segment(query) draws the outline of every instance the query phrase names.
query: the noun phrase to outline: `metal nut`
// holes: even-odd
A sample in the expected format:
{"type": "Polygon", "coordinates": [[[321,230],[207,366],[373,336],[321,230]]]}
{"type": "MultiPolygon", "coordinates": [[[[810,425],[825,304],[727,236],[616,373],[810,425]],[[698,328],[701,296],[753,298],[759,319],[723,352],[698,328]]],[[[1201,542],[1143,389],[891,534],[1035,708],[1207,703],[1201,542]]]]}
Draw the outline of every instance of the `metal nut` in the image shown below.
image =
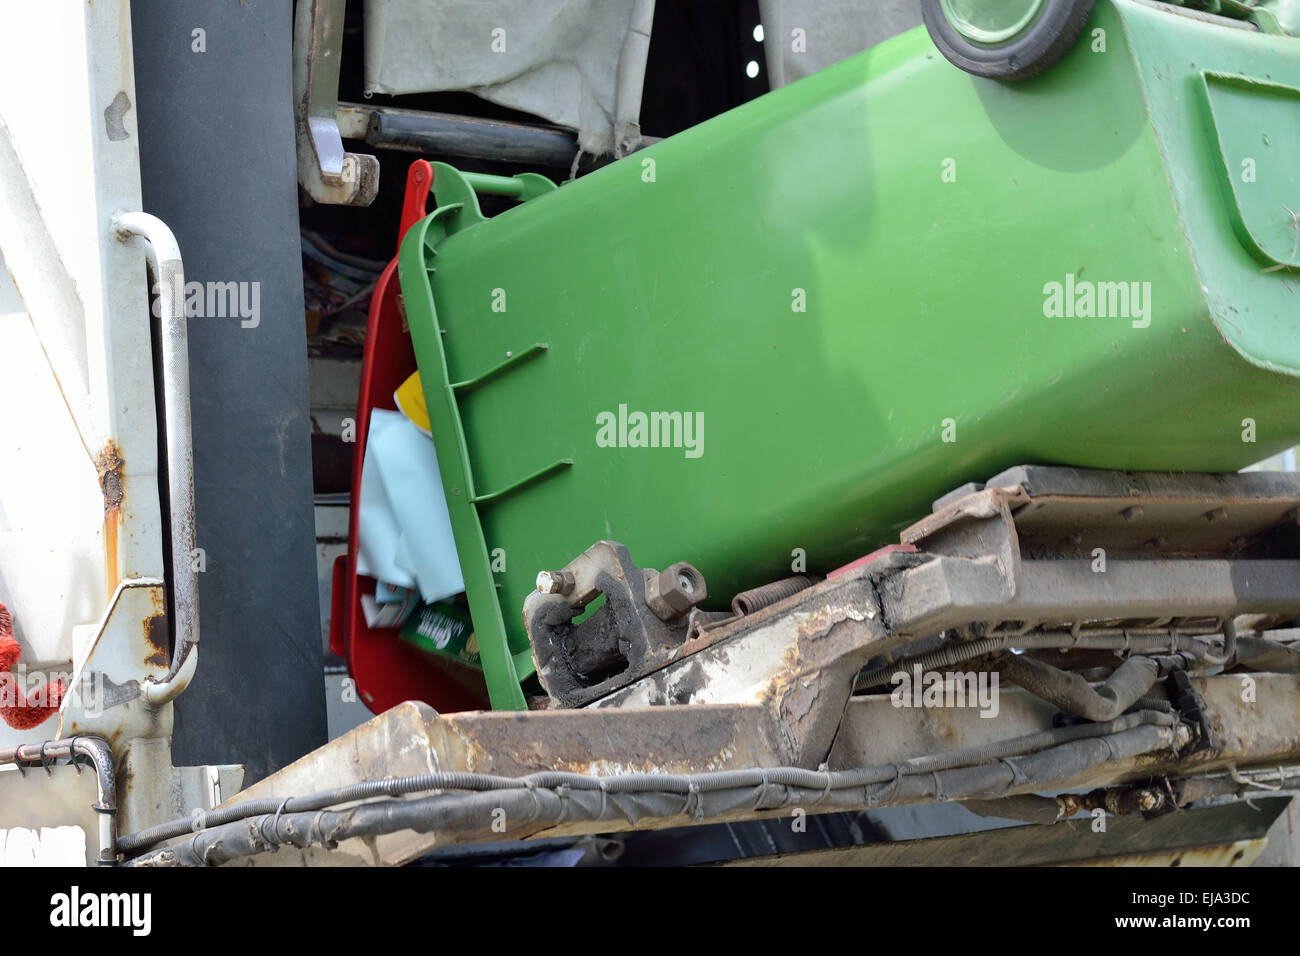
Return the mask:
{"type": "Polygon", "coordinates": [[[649,578],[646,583],[646,604],[662,621],[671,621],[680,617],[707,598],[707,591],[704,579],[700,572],[687,562],[678,562],[665,569],[656,576],[649,578]]]}
{"type": "Polygon", "coordinates": [[[575,579],[572,573],[565,571],[542,571],[537,575],[536,584],[537,590],[543,593],[552,594],[566,595],[572,592],[575,586],[575,579]]]}

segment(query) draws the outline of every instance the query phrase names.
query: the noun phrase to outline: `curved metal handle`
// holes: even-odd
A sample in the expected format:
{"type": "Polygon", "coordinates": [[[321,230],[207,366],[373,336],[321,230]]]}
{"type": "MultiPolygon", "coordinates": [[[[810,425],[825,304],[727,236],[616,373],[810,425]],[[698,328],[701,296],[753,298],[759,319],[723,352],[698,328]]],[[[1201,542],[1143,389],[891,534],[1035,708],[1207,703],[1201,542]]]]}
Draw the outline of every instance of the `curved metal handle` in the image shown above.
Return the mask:
{"type": "Polygon", "coordinates": [[[185,284],[181,253],[173,232],[158,218],[143,212],[117,212],[112,218],[111,227],[121,242],[139,236],[148,242],[149,254],[159,288],[164,404],[172,564],[171,580],[176,646],[168,674],[160,681],[145,681],[140,690],[151,706],[158,707],[178,696],[188,685],[198,664],[199,620],[197,574],[192,563],[195,544],[193,464],[188,353],[184,290],[185,284]]]}

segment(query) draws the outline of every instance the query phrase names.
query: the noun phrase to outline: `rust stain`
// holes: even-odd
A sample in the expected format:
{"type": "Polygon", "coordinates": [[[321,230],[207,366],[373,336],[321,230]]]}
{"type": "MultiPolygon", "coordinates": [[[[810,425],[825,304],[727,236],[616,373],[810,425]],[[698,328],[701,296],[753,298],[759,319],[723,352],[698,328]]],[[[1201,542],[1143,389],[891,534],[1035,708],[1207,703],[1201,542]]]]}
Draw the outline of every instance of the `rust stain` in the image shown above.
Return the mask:
{"type": "Polygon", "coordinates": [[[112,748],[114,755],[116,771],[116,783],[119,800],[127,794],[131,792],[134,786],[134,766],[128,759],[128,752],[120,748],[120,741],[113,739],[112,748]]]}
{"type": "Polygon", "coordinates": [[[167,620],[165,614],[155,614],[144,619],[143,626],[143,631],[146,642],[151,649],[151,653],[144,658],[144,664],[164,668],[168,667],[169,661],[167,620]]]}
{"type": "Polygon", "coordinates": [[[119,537],[124,492],[123,475],[124,463],[115,441],[110,438],[97,457],[95,464],[104,501],[103,542],[105,561],[107,592],[111,595],[120,581],[118,563],[119,537]]]}

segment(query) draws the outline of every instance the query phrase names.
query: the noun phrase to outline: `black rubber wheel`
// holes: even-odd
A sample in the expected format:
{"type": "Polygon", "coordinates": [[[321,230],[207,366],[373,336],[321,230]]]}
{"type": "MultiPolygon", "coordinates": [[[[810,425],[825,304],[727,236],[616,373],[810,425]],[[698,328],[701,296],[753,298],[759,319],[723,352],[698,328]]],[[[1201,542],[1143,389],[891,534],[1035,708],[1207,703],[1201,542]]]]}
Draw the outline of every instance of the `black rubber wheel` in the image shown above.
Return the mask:
{"type": "Polygon", "coordinates": [[[1020,33],[1000,43],[982,44],[967,37],[950,22],[943,9],[942,0],[921,0],[923,19],[932,40],[947,59],[962,70],[978,76],[1006,80],[1019,80],[1034,76],[1058,62],[1074,45],[1084,28],[1093,5],[1093,0],[1048,0],[1035,19],[1020,33]]]}

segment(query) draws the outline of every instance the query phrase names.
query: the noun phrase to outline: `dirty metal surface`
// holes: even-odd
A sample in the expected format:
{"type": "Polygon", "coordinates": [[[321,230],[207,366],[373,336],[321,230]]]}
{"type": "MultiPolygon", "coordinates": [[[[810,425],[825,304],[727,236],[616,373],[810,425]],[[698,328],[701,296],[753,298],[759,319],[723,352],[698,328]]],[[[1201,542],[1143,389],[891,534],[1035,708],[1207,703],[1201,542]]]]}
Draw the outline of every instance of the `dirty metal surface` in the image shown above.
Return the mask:
{"type": "MultiPolygon", "coordinates": [[[[319,791],[371,779],[427,773],[456,767],[453,756],[435,751],[431,730],[440,721],[435,712],[423,703],[407,702],[391,709],[227,799],[222,806],[265,797],[285,797],[319,791]]],[[[336,851],[300,850],[289,846],[266,858],[252,861],[263,865],[391,865],[409,861],[422,852],[428,837],[417,839],[411,833],[397,833],[366,840],[347,840],[336,851]]]]}
{"type": "MultiPolygon", "coordinates": [[[[424,705],[407,702],[230,799],[233,804],[257,797],[286,797],[381,777],[451,770],[516,776],[544,769],[620,774],[642,771],[689,772],[778,766],[785,741],[769,737],[768,713],[761,703],[513,712],[475,712],[440,717],[424,705]]],[[[1258,701],[1285,701],[1285,706],[1258,709],[1242,700],[1239,674],[1197,680],[1212,716],[1221,749],[1178,757],[1166,750],[1129,759],[1062,782],[1056,790],[1086,788],[1184,775],[1234,765],[1243,770],[1300,760],[1300,676],[1255,674],[1258,701]]],[[[1014,689],[1004,690],[998,720],[982,719],[972,707],[903,712],[885,696],[852,698],[829,761],[833,770],[974,746],[1050,728],[1054,709],[1014,689]]],[[[403,832],[365,841],[350,840],[334,851],[287,849],[242,861],[248,865],[398,865],[440,846],[500,840],[486,823],[482,828],[426,834],[403,832]]],[[[510,831],[510,838],[553,837],[690,824],[686,815],[641,820],[635,825],[585,822],[527,825],[510,831]]],[[[789,815],[787,811],[740,810],[709,818],[711,822],[789,815]]],[[[1028,786],[1007,788],[1007,796],[1032,791],[1028,786]]]]}
{"type": "Polygon", "coordinates": [[[110,439],[97,456],[95,463],[104,502],[103,546],[105,555],[106,577],[106,591],[111,594],[117,586],[119,579],[118,553],[119,529],[122,518],[122,507],[124,495],[123,478],[124,464],[115,441],[110,439]]]}
{"type": "Polygon", "coordinates": [[[1250,866],[1265,846],[1267,829],[1289,804],[1290,797],[1270,797],[1255,801],[1256,810],[1243,803],[1187,810],[1147,820],[1134,816],[1108,817],[1105,831],[1096,832],[1090,815],[1047,826],[1017,826],[962,835],[864,845],[742,859],[719,865],[755,867],[776,866],[1229,866],[1250,866]]]}
{"type": "Polygon", "coordinates": [[[21,733],[0,726],[0,746],[21,743],[34,743],[79,734],[104,736],[119,752],[123,744],[136,737],[167,736],[171,730],[171,709],[149,709],[140,695],[141,682],[167,673],[168,661],[164,587],[159,579],[133,578],[120,583],[98,623],[77,629],[72,636],[72,659],[64,663],[24,662],[18,675],[20,687],[30,687],[34,682],[61,681],[68,689],[60,710],[37,726],[21,733]]]}
{"type": "Polygon", "coordinates": [[[1011,620],[1025,625],[1064,624],[1092,620],[1167,620],[1173,618],[1214,618],[1232,614],[1286,615],[1300,612],[1300,560],[1180,560],[1174,559],[1108,560],[1106,574],[1094,572],[1091,559],[1020,562],[1016,597],[1009,600],[999,600],[996,573],[983,564],[944,556],[883,581],[881,591],[886,618],[902,633],[917,637],[978,622],[995,624],[1011,620]]]}
{"type": "MultiPolygon", "coordinates": [[[[544,769],[570,770],[579,773],[696,772],[742,766],[772,766],[777,762],[775,750],[767,743],[759,708],[734,705],[685,709],[675,708],[517,712],[473,712],[442,717],[423,703],[407,702],[390,710],[227,800],[227,806],[264,797],[299,795],[372,779],[453,770],[518,776],[544,769]]],[[[248,865],[400,865],[438,846],[499,840],[502,835],[486,827],[479,832],[416,834],[406,831],[365,840],[345,840],[336,851],[286,847],[273,854],[242,861],[248,865]]],[[[559,835],[608,831],[609,823],[585,823],[561,827],[559,835]]],[[[531,835],[512,831],[512,839],[531,835]]],[[[674,821],[647,824],[669,827],[674,821]]]]}
{"type": "Polygon", "coordinates": [[[175,766],[169,736],[136,737],[125,743],[119,755],[117,780],[119,805],[118,821],[119,833],[134,832],[168,820],[190,816],[197,810],[205,811],[216,806],[243,786],[244,771],[241,765],[215,765],[175,766]]]}
{"type": "Polygon", "coordinates": [[[1021,466],[994,478],[985,486],[965,486],[935,502],[935,512],[901,532],[901,541],[931,559],[881,581],[883,611],[892,631],[921,637],[947,629],[1011,621],[1022,627],[1103,621],[1148,620],[1252,614],[1286,617],[1300,611],[1300,529],[1300,480],[1286,475],[1160,475],[1021,466]]]}
{"type": "Polygon", "coordinates": [[[984,482],[964,485],[935,500],[933,511],[938,512],[953,502],[974,492],[995,488],[1009,489],[1020,488],[1032,498],[1142,498],[1176,501],[1211,501],[1244,502],[1291,499],[1300,504],[1300,474],[1283,472],[1205,473],[1170,472],[1133,472],[1053,466],[1021,465],[1007,469],[984,482]]]}
{"type": "Polygon", "coordinates": [[[1261,837],[1256,839],[1251,839],[1185,848],[1136,853],[1106,858],[1089,860],[1073,860],[1059,865],[1065,866],[1092,867],[1143,867],[1158,868],[1181,867],[1248,867],[1254,865],[1270,841],[1261,837]]]}
{"type": "MultiPolygon", "coordinates": [[[[581,709],[439,715],[417,704],[402,705],[236,798],[293,795],[364,779],[437,769],[517,776],[542,769],[584,773],[687,772],[782,766],[849,768],[882,765],[1003,741],[1054,727],[1056,708],[1016,687],[1000,688],[988,706],[901,708],[886,694],[850,697],[854,677],[867,661],[944,628],[1132,619],[1165,623],[1180,618],[1300,612],[1300,563],[1290,557],[1163,554],[1116,557],[1100,575],[1082,559],[1024,557],[1017,517],[1033,505],[1034,495],[1018,487],[992,487],[953,498],[902,535],[907,549],[879,553],[753,614],[716,624],[652,672],[581,709]]],[[[1180,778],[1199,773],[1267,767],[1300,762],[1300,676],[1258,673],[1191,677],[1190,686],[1199,694],[1210,745],[1178,752],[1166,749],[1110,761],[1052,784],[1054,792],[1180,778]]],[[[401,863],[437,846],[498,839],[485,825],[479,829],[396,835],[344,846],[341,854],[286,849],[254,865],[312,862],[401,863]]],[[[511,828],[511,837],[554,836],[681,825],[686,817],[658,818],[618,824],[567,821],[511,828]]],[[[1289,527],[1290,515],[1275,499],[1291,493],[1266,482],[1271,502],[1260,533],[1289,527]]],[[[1137,842],[1095,859],[1160,854],[1170,846],[1137,842]]],[[[1193,847],[1210,859],[1225,846],[1234,858],[1248,836],[1193,847]]],[[[745,809],[711,818],[716,821],[762,817],[782,812],[745,809]]],[[[1009,781],[1004,796],[1041,792],[1042,785],[1009,781]]],[[[884,807],[894,798],[875,793],[871,798],[884,807]]],[[[588,580],[577,591],[600,590],[588,580]]]]}
{"type": "Polygon", "coordinates": [[[597,699],[678,658],[688,637],[688,613],[708,596],[705,581],[696,569],[680,561],[661,572],[638,567],[623,544],[599,540],[560,571],[539,574],[539,588],[524,601],[523,614],[540,680],[547,693],[563,707],[579,707],[597,699]],[[574,620],[600,595],[606,600],[585,619],[575,624],[574,620]]]}
{"type": "MultiPolygon", "coordinates": [[[[814,709],[822,722],[839,685],[838,668],[854,661],[863,642],[880,654],[906,639],[925,637],[953,628],[1014,623],[1018,629],[1113,621],[1155,622],[1249,614],[1279,617],[1300,613],[1300,552],[1281,547],[1282,560],[1253,553],[1229,560],[1220,550],[1188,556],[1190,548],[1228,542],[1196,535],[1144,537],[1140,553],[1133,553],[1130,538],[1148,506],[1159,522],[1142,532],[1200,524],[1231,526],[1230,541],[1274,539],[1294,528],[1300,482],[1253,476],[1145,476],[1071,469],[1024,468],[981,489],[969,489],[936,502],[936,512],[903,531],[901,541],[908,554],[881,554],[755,615],[710,626],[699,639],[675,647],[661,666],[635,682],[601,696],[592,706],[604,707],[779,699],[775,709],[789,730],[792,751],[805,760],[814,748],[800,749],[808,728],[798,726],[814,709]],[[1095,516],[1100,501],[1125,532],[1096,538],[1115,547],[1104,573],[1096,573],[1094,550],[1085,552],[1072,520],[1095,516]],[[1053,557],[1026,558],[1022,551],[1021,518],[1037,529],[1039,552],[1046,537],[1057,542],[1053,557]],[[872,627],[838,629],[821,627],[833,616],[878,618],[872,627]],[[837,588],[849,579],[871,583],[853,594],[837,588]],[[1066,490],[1079,497],[1034,497],[1045,490],[1066,490]],[[838,632],[839,640],[816,644],[812,635],[838,632]],[[1075,550],[1063,557],[1061,542],[1075,550]]],[[[588,690],[609,689],[615,679],[588,690]]]]}
{"type": "Polygon", "coordinates": [[[173,704],[151,707],[141,695],[141,684],[150,678],[158,679],[168,672],[168,634],[162,582],[136,578],[120,582],[102,622],[83,631],[75,642],[75,667],[69,665],[68,680],[70,688],[61,714],[55,715],[31,733],[35,742],[90,733],[107,739],[118,762],[118,824],[123,833],[219,803],[218,792],[234,793],[242,782],[242,770],[234,766],[173,767],[169,742],[173,724],[173,704]],[[206,779],[215,773],[216,789],[206,779]]]}
{"type": "MultiPolygon", "coordinates": [[[[1272,767],[1300,760],[1300,674],[1226,674],[1213,677],[1193,677],[1190,681],[1205,700],[1208,717],[1218,743],[1218,750],[1201,750],[1173,760],[1169,754],[1151,754],[1111,763],[1087,776],[1063,780],[1060,790],[1140,780],[1156,775],[1180,776],[1227,768],[1272,767]]],[[[979,709],[970,707],[897,708],[888,694],[852,697],[829,760],[832,769],[897,762],[917,754],[940,753],[1027,734],[1049,727],[1056,708],[1016,687],[1002,687],[997,695],[998,709],[996,719],[983,718],[979,709]]]]}
{"type": "Polygon", "coordinates": [[[758,704],[768,716],[770,737],[779,742],[779,752],[787,765],[816,767],[827,754],[855,676],[868,659],[892,649],[895,643],[887,633],[875,599],[874,565],[866,565],[843,577],[829,580],[707,633],[710,645],[595,703],[601,709],[666,705],[696,705],[734,702],[758,704]]]}
{"type": "MultiPolygon", "coordinates": [[[[902,532],[902,543],[914,553],[881,555],[759,613],[709,629],[706,648],[684,647],[670,664],[592,704],[599,708],[763,701],[795,765],[816,765],[839,723],[841,675],[909,640],[975,624],[992,628],[1009,623],[1020,629],[1113,621],[1166,622],[1190,618],[1217,619],[1246,613],[1277,617],[1300,613],[1300,560],[1253,558],[1178,558],[1163,553],[1111,558],[1106,573],[1096,573],[1091,554],[1084,558],[1026,559],[1021,552],[1018,517],[1038,503],[1023,486],[992,486],[940,502],[935,513],[902,532]]],[[[1090,474],[1067,469],[1072,488],[1092,488],[1099,494],[1125,488],[1130,509],[1148,501],[1134,491],[1151,485],[1108,473],[1090,474]]],[[[1271,509],[1261,533],[1289,519],[1296,482],[1246,482],[1271,509]]],[[[1239,483],[1215,479],[1214,489],[1238,488],[1237,498],[1247,498],[1239,483]]],[[[1050,517],[1054,509],[1046,504],[1036,514],[1050,517]]],[[[1030,469],[1051,479],[1054,469],[1030,469]]]]}
{"type": "Polygon", "coordinates": [[[783,741],[773,738],[761,707],[730,702],[681,708],[671,707],[562,710],[517,714],[490,712],[451,715],[432,721],[429,730],[441,767],[466,770],[515,776],[545,769],[607,774],[640,772],[696,773],[740,767],[771,766],[781,762],[783,741]]]}
{"type": "MultiPolygon", "coordinates": [[[[1269,548],[1268,536],[1281,531],[1294,547],[1300,532],[1300,477],[1293,473],[1185,474],[1116,472],[1054,467],[1021,466],[992,477],[981,490],[1022,494],[1028,501],[1015,509],[1015,522],[1022,550],[1026,556],[1089,555],[1094,547],[1104,546],[1110,554],[1150,554],[1153,550],[1168,555],[1230,556],[1253,547],[1269,548]]],[[[973,484],[935,501],[936,516],[979,487],[973,484]]]]}

